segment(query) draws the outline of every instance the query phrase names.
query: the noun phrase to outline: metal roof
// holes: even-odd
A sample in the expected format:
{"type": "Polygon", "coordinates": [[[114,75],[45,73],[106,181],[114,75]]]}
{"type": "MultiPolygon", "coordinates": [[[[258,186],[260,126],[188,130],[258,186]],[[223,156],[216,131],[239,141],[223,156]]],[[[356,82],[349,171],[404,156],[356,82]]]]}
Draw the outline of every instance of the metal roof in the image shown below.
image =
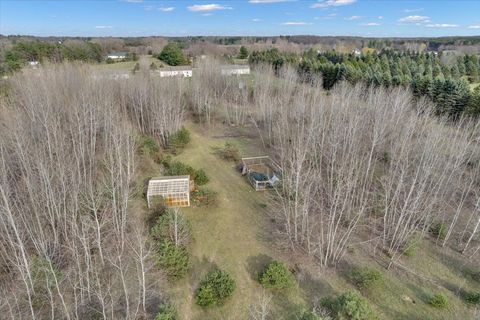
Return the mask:
{"type": "Polygon", "coordinates": [[[190,176],[186,175],[187,176],[170,176],[164,177],[152,178],[149,182],[147,193],[148,196],[155,195],[169,195],[186,193],[190,193],[190,176]]]}

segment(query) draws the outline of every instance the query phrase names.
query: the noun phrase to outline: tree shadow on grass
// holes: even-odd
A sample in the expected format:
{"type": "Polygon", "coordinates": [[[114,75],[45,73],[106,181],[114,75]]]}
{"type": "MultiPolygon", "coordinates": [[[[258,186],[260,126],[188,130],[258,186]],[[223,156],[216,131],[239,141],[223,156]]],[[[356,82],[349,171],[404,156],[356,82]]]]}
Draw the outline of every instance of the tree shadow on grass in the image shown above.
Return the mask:
{"type": "Polygon", "coordinates": [[[336,294],[337,293],[331,285],[325,281],[318,278],[313,275],[309,272],[304,270],[299,270],[296,275],[297,280],[300,288],[303,292],[305,296],[309,298],[311,303],[317,303],[320,298],[336,294]]]}
{"type": "Polygon", "coordinates": [[[191,268],[189,274],[189,282],[190,286],[194,291],[198,288],[199,284],[205,275],[209,272],[213,270],[218,268],[218,265],[213,261],[204,256],[200,258],[193,256],[191,258],[191,268]]]}
{"type": "Polygon", "coordinates": [[[264,270],[266,266],[272,262],[273,258],[267,255],[263,254],[258,254],[260,255],[250,256],[247,260],[246,268],[252,280],[257,281],[258,281],[258,274],[264,270]]]}

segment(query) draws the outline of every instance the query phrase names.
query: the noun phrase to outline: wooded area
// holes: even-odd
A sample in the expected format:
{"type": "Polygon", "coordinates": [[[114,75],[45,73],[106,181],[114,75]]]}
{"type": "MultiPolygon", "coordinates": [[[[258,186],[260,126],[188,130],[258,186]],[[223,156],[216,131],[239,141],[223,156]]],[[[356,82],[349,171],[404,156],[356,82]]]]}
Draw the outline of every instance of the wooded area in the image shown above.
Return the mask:
{"type": "MultiPolygon", "coordinates": [[[[416,96],[402,85],[378,86],[361,83],[341,82],[326,92],[324,78],[313,73],[306,80],[294,66],[258,64],[252,77],[227,77],[218,72],[219,64],[208,58],[199,62],[197,75],[191,79],[154,77],[142,71],[128,79],[110,79],[94,76],[99,72],[89,65],[63,64],[22,71],[8,79],[0,104],[0,287],[3,297],[0,312],[10,318],[63,318],[70,319],[109,318],[152,318],[167,297],[161,293],[167,277],[183,277],[188,271],[187,238],[150,227],[145,213],[131,203],[140,199],[147,207],[138,162],[146,145],[141,138],[148,137],[167,151],[171,145],[171,138],[188,118],[207,128],[223,123],[233,127],[246,127],[283,170],[281,183],[270,196],[267,209],[275,226],[274,241],[284,249],[313,259],[319,267],[337,267],[352,246],[361,242],[372,251],[386,270],[392,269],[418,239],[433,238],[436,245],[460,251],[466,261],[477,258],[480,250],[480,124],[476,118],[458,113],[453,122],[448,113],[438,112],[438,103],[416,96]],[[166,256],[157,256],[156,242],[160,238],[163,252],[179,254],[185,263],[180,270],[167,270],[166,256]]],[[[198,305],[214,305],[228,298],[237,287],[228,273],[216,268],[199,285],[195,298],[198,305]],[[213,285],[222,286],[213,298],[205,293],[213,285]]],[[[388,56],[371,56],[371,63],[340,55],[368,68],[389,60],[388,56]]],[[[432,56],[391,56],[400,61],[424,60],[443,70],[432,56]]],[[[182,166],[164,155],[155,160],[173,173],[182,166]]],[[[177,226],[179,212],[168,212],[166,224],[177,226]]],[[[365,303],[356,294],[344,294],[338,299],[351,299],[365,303]]],[[[287,272],[278,264],[272,264],[275,272],[287,272]]],[[[257,315],[266,307],[259,306],[250,310],[257,315]]],[[[187,222],[183,222],[182,235],[188,234],[187,222]]],[[[268,306],[268,295],[262,301],[268,306]]],[[[161,151],[151,148],[154,155],[161,151]]]]}

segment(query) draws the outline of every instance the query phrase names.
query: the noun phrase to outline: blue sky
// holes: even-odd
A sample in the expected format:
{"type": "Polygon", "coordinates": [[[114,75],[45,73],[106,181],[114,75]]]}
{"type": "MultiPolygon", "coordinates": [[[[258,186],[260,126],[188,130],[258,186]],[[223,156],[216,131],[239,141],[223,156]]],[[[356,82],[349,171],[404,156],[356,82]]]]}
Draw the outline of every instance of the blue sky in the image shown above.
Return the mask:
{"type": "Polygon", "coordinates": [[[134,0],[100,0],[96,1],[64,0],[48,1],[0,0],[0,34],[24,34],[42,36],[144,36],[152,35],[169,36],[204,35],[285,35],[306,34],[313,35],[388,36],[410,37],[417,36],[480,35],[480,0],[459,1],[349,0],[238,0],[223,1],[217,0],[201,1],[180,0],[162,1],[134,0]]]}

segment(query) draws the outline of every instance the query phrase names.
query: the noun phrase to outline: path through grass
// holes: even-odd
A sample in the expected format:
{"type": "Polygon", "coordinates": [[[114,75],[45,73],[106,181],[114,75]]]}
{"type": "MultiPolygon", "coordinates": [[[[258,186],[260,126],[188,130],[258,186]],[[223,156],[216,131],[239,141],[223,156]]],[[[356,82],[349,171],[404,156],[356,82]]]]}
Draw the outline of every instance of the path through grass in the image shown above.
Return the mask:
{"type": "MultiPolygon", "coordinates": [[[[197,168],[204,168],[211,181],[205,186],[218,193],[218,204],[214,207],[190,208],[183,210],[191,222],[194,241],[190,249],[193,261],[193,265],[189,278],[177,284],[175,291],[176,299],[179,304],[178,309],[182,319],[245,319],[249,303],[254,303],[262,289],[254,279],[255,269],[259,268],[273,256],[272,247],[265,238],[269,235],[261,227],[267,225],[266,221],[265,206],[268,201],[268,196],[264,193],[255,191],[235,169],[235,163],[224,161],[214,154],[214,148],[223,146],[227,139],[210,139],[211,134],[200,131],[199,127],[190,124],[191,141],[188,147],[176,158],[197,168]],[[231,273],[236,280],[237,288],[232,298],[223,307],[214,307],[206,311],[194,304],[194,293],[203,275],[216,265],[231,273]]],[[[301,302],[300,298],[294,291],[288,301],[301,302]]],[[[254,152],[251,146],[243,149],[242,152],[254,152]]],[[[240,145],[242,141],[233,141],[240,145]]]]}

